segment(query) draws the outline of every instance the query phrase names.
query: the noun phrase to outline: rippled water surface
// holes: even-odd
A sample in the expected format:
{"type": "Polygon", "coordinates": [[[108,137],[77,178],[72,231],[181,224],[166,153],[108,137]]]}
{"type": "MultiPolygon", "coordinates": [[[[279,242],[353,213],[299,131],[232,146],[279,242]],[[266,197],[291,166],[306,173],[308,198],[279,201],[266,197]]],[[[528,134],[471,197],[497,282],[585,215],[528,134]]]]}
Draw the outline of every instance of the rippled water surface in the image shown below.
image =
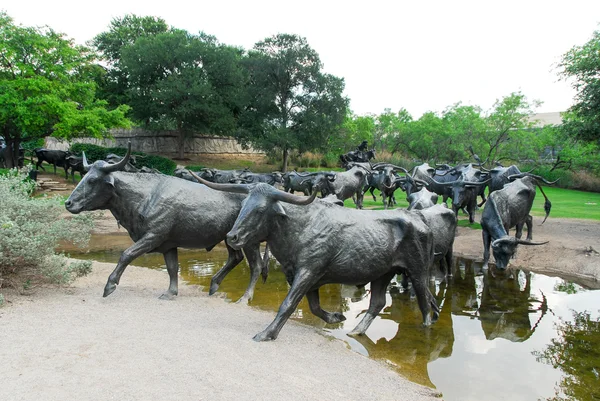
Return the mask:
{"type": "MultiPolygon", "coordinates": [[[[361,289],[352,286],[330,285],[320,288],[320,298],[323,309],[343,312],[347,319],[344,323],[329,325],[312,315],[304,298],[292,318],[322,329],[330,335],[345,341],[352,350],[387,363],[400,374],[415,382],[436,388],[442,392],[445,400],[533,400],[549,398],[566,390],[574,393],[579,400],[593,400],[600,396],[600,291],[587,289],[577,284],[560,278],[520,271],[512,279],[500,273],[493,277],[482,270],[480,264],[458,258],[453,265],[454,276],[445,281],[438,277],[430,286],[441,308],[440,320],[428,328],[422,327],[420,313],[416,300],[410,291],[394,284],[389,290],[386,307],[364,335],[354,339],[346,335],[362,318],[368,307],[369,299],[368,287],[361,289]]],[[[202,286],[207,290],[212,276],[227,260],[227,250],[220,246],[210,252],[190,250],[180,250],[181,277],[186,282],[202,286]]],[[[289,285],[273,260],[267,283],[257,283],[252,306],[276,312],[287,293],[289,285]]],[[[121,252],[130,242],[127,236],[105,236],[92,238],[96,251],[78,254],[70,253],[74,257],[116,263],[121,252]]],[[[219,289],[229,300],[236,301],[243,293],[249,281],[249,269],[244,261],[226,277],[219,289]]],[[[165,271],[165,290],[169,284],[162,254],[149,254],[136,259],[133,264],[165,271]]],[[[286,336],[284,327],[279,336],[286,336]]]]}

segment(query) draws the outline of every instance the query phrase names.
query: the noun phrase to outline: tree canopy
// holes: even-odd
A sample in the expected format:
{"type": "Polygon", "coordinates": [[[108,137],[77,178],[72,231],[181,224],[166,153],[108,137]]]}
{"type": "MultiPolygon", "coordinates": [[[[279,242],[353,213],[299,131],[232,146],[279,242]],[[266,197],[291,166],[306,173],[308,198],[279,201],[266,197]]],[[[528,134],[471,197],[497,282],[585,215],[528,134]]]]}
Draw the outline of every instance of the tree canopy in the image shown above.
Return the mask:
{"type": "Polygon", "coordinates": [[[97,137],[105,135],[110,127],[129,127],[129,121],[124,117],[128,106],[120,106],[110,112],[106,108],[106,102],[96,98],[95,93],[93,54],[85,47],[74,45],[72,41],[48,27],[24,27],[15,25],[12,19],[4,13],[0,13],[0,102],[0,135],[4,136],[8,149],[12,149],[12,157],[4,157],[8,167],[16,166],[19,145],[22,141],[39,139],[50,135],[65,139],[83,135],[97,137]]]}
{"type": "Polygon", "coordinates": [[[575,103],[563,117],[563,130],[572,137],[586,141],[600,144],[600,31],[596,30],[593,34],[591,39],[583,45],[575,46],[563,55],[560,65],[560,76],[564,79],[572,79],[572,86],[576,90],[575,103]]]}
{"type": "Polygon", "coordinates": [[[196,132],[218,135],[233,135],[237,125],[236,117],[244,106],[245,93],[243,92],[245,77],[241,64],[242,51],[236,48],[220,44],[212,37],[204,34],[194,35],[182,30],[172,30],[168,32],[138,38],[135,43],[122,49],[122,64],[128,72],[129,87],[127,91],[134,119],[151,129],[176,131],[179,135],[179,157],[184,158],[184,138],[196,132]]]}
{"type": "Polygon", "coordinates": [[[287,169],[289,153],[292,149],[303,151],[323,148],[338,131],[339,127],[343,124],[347,111],[348,99],[343,96],[344,84],[343,79],[322,72],[322,64],[316,51],[309,46],[305,38],[288,34],[278,34],[257,43],[249,53],[245,61],[249,76],[248,91],[249,103],[240,117],[240,128],[237,132],[237,137],[242,143],[249,144],[264,150],[280,149],[283,154],[283,172],[287,169]]]}

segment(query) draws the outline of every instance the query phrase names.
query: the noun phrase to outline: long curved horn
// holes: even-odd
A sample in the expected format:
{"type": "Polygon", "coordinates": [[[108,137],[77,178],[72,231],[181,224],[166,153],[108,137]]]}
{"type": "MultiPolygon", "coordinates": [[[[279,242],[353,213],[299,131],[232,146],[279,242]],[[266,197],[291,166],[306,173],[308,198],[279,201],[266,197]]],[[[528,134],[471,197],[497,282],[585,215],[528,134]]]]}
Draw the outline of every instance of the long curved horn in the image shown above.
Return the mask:
{"type": "Polygon", "coordinates": [[[518,239],[515,237],[513,237],[506,236],[501,238],[497,239],[492,242],[492,247],[496,247],[501,244],[504,243],[512,244],[533,245],[543,245],[548,243],[550,241],[540,242],[533,242],[525,240],[518,239]]]}
{"type": "Polygon", "coordinates": [[[187,170],[191,175],[194,178],[199,182],[213,189],[221,191],[247,194],[250,190],[254,184],[223,184],[210,182],[203,179],[191,171],[187,170]]]}
{"type": "Polygon", "coordinates": [[[484,181],[471,182],[469,181],[464,181],[465,185],[476,186],[484,185],[488,184],[491,180],[491,178],[484,181]]]}
{"type": "Polygon", "coordinates": [[[450,186],[455,185],[453,184],[461,180],[457,180],[450,182],[439,182],[436,180],[432,178],[432,180],[435,184],[443,186],[450,186]]]}
{"type": "Polygon", "coordinates": [[[424,186],[427,187],[429,186],[429,183],[423,180],[416,178],[418,179],[414,179],[415,182],[424,186]]]}
{"type": "Polygon", "coordinates": [[[296,205],[307,205],[313,202],[317,195],[318,190],[314,189],[312,193],[309,197],[301,196],[296,195],[289,193],[273,188],[274,191],[270,195],[273,199],[284,202],[296,205]]]}
{"type": "Polygon", "coordinates": [[[507,177],[509,181],[514,181],[512,180],[523,178],[527,176],[534,178],[543,182],[549,185],[552,185],[559,181],[560,178],[556,180],[551,182],[542,177],[541,176],[528,173],[520,173],[522,174],[517,174],[511,175],[507,177]]]}
{"type": "Polygon", "coordinates": [[[527,245],[543,245],[549,243],[549,241],[541,242],[533,242],[525,240],[518,239],[517,242],[518,244],[527,245]]]}
{"type": "Polygon", "coordinates": [[[131,142],[128,142],[128,149],[126,154],[123,158],[122,160],[117,163],[113,164],[106,164],[98,169],[101,169],[99,170],[105,173],[109,173],[121,170],[125,167],[129,160],[131,156],[131,142]]]}
{"type": "Polygon", "coordinates": [[[87,173],[91,167],[91,166],[88,162],[84,151],[82,151],[82,158],[84,169],[87,173]]]}

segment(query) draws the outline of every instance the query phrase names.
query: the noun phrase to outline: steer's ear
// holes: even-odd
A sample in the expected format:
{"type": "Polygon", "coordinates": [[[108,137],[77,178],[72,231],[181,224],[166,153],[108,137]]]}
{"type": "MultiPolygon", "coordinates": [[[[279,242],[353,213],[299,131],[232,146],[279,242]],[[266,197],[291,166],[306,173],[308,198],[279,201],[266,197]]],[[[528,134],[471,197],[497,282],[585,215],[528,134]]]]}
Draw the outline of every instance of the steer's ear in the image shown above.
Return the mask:
{"type": "Polygon", "coordinates": [[[114,187],[114,178],[112,174],[108,174],[105,178],[105,182],[114,187]]]}
{"type": "Polygon", "coordinates": [[[287,215],[284,208],[283,207],[280,202],[274,202],[272,207],[277,215],[287,217],[287,215]]]}

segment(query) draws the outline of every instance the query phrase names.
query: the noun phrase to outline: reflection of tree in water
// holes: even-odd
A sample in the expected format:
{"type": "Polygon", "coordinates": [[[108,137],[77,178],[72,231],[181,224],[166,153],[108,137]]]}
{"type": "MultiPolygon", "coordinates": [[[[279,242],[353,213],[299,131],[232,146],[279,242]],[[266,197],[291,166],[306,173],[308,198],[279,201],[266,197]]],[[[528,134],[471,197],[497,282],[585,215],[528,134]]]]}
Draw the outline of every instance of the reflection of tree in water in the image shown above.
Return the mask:
{"type": "Polygon", "coordinates": [[[422,327],[422,316],[416,300],[411,298],[410,291],[400,292],[392,292],[392,305],[385,308],[379,316],[382,319],[389,319],[400,324],[395,337],[390,340],[383,338],[374,341],[366,335],[355,337],[367,350],[370,357],[391,362],[397,366],[397,370],[411,381],[432,387],[435,387],[429,378],[427,368],[428,363],[439,358],[445,358],[451,356],[454,339],[450,307],[443,307],[443,301],[445,297],[451,296],[452,286],[441,283],[435,299],[442,305],[439,320],[430,327],[422,327]]]}
{"type": "Polygon", "coordinates": [[[510,278],[509,274],[503,274],[499,271],[494,278],[488,274],[483,275],[483,289],[479,311],[479,318],[487,340],[492,340],[499,337],[514,342],[521,342],[527,340],[533,333],[548,309],[546,297],[542,294],[542,301],[531,297],[531,272],[524,272],[525,285],[522,289],[518,277],[510,278]],[[529,314],[540,314],[532,326],[529,314]]]}
{"type": "Polygon", "coordinates": [[[538,361],[551,365],[562,370],[565,375],[561,380],[555,394],[551,401],[575,401],[600,400],[600,316],[593,320],[588,312],[573,312],[574,318],[572,322],[560,321],[557,325],[558,337],[552,340],[551,344],[542,352],[537,351],[533,352],[538,361]]]}

